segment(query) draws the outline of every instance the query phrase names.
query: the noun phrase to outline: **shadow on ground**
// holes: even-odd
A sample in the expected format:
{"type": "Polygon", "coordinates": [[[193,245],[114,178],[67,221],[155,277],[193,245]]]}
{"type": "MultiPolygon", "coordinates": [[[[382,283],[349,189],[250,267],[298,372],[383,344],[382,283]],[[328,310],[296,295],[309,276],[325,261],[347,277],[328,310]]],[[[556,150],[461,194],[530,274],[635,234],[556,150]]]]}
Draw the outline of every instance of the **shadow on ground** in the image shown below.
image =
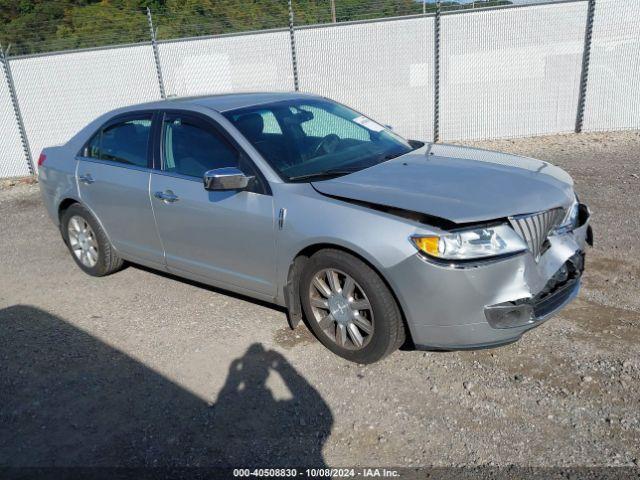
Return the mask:
{"type": "MultiPolygon", "coordinates": [[[[265,350],[261,344],[252,344],[244,355],[231,363],[226,381],[214,406],[209,404],[130,357],[47,312],[29,306],[14,306],[0,311],[0,466],[177,466],[244,466],[303,465],[324,466],[322,447],[330,432],[333,421],[330,409],[316,390],[278,352],[265,350]],[[293,396],[288,400],[276,401],[265,383],[270,372],[278,373],[293,396]]],[[[211,358],[211,368],[225,368],[211,358]]]]}

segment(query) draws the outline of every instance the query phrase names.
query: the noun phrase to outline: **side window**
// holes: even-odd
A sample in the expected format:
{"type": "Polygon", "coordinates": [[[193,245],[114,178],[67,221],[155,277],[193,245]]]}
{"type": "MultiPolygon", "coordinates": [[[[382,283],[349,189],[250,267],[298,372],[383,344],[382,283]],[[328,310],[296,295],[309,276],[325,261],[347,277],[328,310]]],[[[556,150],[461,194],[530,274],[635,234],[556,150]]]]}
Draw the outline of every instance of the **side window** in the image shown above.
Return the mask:
{"type": "Polygon", "coordinates": [[[84,153],[86,157],[110,161],[117,163],[142,167],[148,167],[147,152],[151,127],[151,118],[133,119],[110,125],[102,129],[88,142],[84,153]]]}
{"type": "Polygon", "coordinates": [[[231,145],[214,129],[199,121],[188,118],[170,117],[163,121],[163,138],[164,170],[194,177],[202,177],[206,171],[217,168],[239,166],[239,155],[236,149],[231,145]]]}
{"type": "Polygon", "coordinates": [[[364,128],[352,122],[321,108],[305,105],[300,108],[314,114],[312,119],[301,123],[301,128],[307,136],[322,138],[329,134],[336,134],[342,139],[352,139],[364,141],[369,141],[370,137],[369,132],[364,128]]]}

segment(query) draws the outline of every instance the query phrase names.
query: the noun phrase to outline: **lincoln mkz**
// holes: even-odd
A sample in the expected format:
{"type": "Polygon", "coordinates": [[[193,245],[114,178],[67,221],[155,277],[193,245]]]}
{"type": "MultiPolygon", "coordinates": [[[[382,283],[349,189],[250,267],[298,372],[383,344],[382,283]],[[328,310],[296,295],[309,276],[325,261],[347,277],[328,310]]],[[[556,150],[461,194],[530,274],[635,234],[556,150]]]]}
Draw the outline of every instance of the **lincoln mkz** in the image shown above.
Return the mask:
{"type": "Polygon", "coordinates": [[[545,161],[471,148],[405,139],[367,116],[323,97],[296,93],[254,93],[175,99],[123,108],[99,117],[62,146],[46,148],[39,158],[39,180],[45,204],[79,268],[91,275],[102,276],[118,271],[128,261],[286,307],[292,329],[303,319],[320,342],[333,352],[356,363],[376,362],[402,345],[416,348],[449,350],[495,346],[515,341],[567,305],[578,293],[587,244],[592,244],[589,209],[576,197],[570,175],[545,161]]]}

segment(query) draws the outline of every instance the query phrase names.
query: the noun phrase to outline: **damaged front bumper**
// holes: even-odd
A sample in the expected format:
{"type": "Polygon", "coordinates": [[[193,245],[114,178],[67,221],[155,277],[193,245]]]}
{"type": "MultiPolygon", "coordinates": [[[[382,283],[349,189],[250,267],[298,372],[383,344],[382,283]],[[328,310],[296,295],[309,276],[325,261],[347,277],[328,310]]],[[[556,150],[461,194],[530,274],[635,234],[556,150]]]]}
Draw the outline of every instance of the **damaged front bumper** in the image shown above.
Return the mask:
{"type": "Polygon", "coordinates": [[[537,323],[544,321],[575,298],[579,292],[580,280],[584,267],[584,252],[576,252],[553,276],[542,291],[533,297],[519,299],[485,307],[484,312],[489,325],[493,328],[510,328],[528,326],[533,326],[537,323]]]}
{"type": "Polygon", "coordinates": [[[392,268],[390,277],[403,309],[414,343],[418,348],[451,350],[490,347],[516,341],[527,331],[543,323],[569,303],[578,295],[585,258],[586,245],[593,242],[588,211],[585,206],[578,227],[549,236],[545,250],[538,260],[529,252],[510,257],[463,267],[437,264],[416,255],[392,268]]]}

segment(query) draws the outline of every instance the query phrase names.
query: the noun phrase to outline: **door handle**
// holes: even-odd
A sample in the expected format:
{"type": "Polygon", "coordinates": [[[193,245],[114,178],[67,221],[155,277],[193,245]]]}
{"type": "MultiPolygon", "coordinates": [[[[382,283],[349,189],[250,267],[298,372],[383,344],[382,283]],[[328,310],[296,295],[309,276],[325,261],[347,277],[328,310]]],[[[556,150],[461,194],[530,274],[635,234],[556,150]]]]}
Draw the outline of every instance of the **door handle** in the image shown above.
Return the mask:
{"type": "Polygon", "coordinates": [[[154,197],[161,200],[166,203],[173,203],[179,200],[179,197],[169,190],[168,190],[164,192],[158,191],[154,192],[154,197]]]}
{"type": "Polygon", "coordinates": [[[86,173],[88,174],[81,175],[79,176],[79,180],[81,183],[89,185],[89,184],[93,184],[95,181],[90,173],[86,173]]]}

